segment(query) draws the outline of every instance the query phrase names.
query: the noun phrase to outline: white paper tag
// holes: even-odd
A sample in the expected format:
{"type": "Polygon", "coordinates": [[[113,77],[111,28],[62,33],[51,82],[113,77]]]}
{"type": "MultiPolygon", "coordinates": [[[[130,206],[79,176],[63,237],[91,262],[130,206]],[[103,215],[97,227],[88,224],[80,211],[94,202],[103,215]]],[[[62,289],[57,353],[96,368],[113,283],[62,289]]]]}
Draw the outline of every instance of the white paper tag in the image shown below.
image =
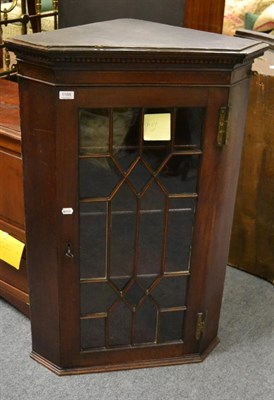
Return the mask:
{"type": "Polygon", "coordinates": [[[65,215],[72,215],[73,213],[73,208],[63,208],[62,210],[62,214],[65,215]]]}
{"type": "Polygon", "coordinates": [[[64,100],[73,100],[74,98],[74,91],[59,91],[59,99],[64,100]]]}

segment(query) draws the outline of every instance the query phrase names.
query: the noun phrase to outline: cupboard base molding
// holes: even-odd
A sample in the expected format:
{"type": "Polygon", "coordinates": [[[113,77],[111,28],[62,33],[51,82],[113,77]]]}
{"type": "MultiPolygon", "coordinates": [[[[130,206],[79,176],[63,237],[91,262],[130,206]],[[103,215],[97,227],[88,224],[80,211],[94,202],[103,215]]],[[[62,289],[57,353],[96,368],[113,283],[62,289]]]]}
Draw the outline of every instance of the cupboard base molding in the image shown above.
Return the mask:
{"type": "Polygon", "coordinates": [[[35,352],[33,350],[30,354],[30,357],[34,360],[59,376],[63,376],[94,373],[109,372],[138,369],[147,368],[170,366],[180,365],[194,363],[199,363],[205,360],[205,359],[214,349],[220,342],[219,338],[217,336],[210,344],[205,351],[200,354],[186,354],[181,357],[173,358],[166,358],[154,360],[145,360],[126,363],[107,365],[101,365],[80,367],[70,368],[61,368],[56,365],[35,352]]]}

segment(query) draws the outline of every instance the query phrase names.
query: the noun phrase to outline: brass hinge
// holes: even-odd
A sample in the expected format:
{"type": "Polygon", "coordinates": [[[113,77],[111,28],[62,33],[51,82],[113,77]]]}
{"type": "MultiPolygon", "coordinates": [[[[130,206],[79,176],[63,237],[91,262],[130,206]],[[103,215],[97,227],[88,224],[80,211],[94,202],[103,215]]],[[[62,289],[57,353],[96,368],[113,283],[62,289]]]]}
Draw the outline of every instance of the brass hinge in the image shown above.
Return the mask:
{"type": "Polygon", "coordinates": [[[205,328],[205,314],[203,313],[198,313],[197,316],[196,326],[195,337],[198,342],[201,338],[204,332],[205,328]]]}
{"type": "Polygon", "coordinates": [[[228,134],[227,129],[228,121],[229,107],[221,107],[220,110],[218,128],[217,143],[219,147],[222,147],[228,144],[228,134]]]}

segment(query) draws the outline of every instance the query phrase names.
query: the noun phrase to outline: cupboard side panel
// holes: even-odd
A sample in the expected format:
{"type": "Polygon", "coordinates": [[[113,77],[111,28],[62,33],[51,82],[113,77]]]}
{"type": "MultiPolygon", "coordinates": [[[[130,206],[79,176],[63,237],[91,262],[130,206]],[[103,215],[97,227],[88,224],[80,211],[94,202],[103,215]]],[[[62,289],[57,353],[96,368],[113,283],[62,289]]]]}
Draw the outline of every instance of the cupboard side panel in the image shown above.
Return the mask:
{"type": "MultiPolygon", "coordinates": [[[[201,351],[206,348],[209,344],[217,335],[224,283],[225,274],[228,257],[229,247],[236,193],[240,164],[247,103],[248,95],[249,81],[246,80],[231,88],[229,96],[229,106],[230,113],[228,123],[228,144],[222,148],[216,148],[216,144],[212,143],[213,148],[215,145],[216,158],[219,159],[217,166],[215,194],[217,200],[215,206],[213,228],[208,262],[203,291],[203,303],[206,314],[206,324],[204,334],[200,344],[201,351]]],[[[214,103],[218,97],[218,93],[213,88],[210,98],[214,103]]]]}
{"type": "MultiPolygon", "coordinates": [[[[208,89],[208,101],[205,121],[204,126],[203,151],[202,160],[198,183],[198,198],[192,245],[191,266],[190,272],[192,277],[190,284],[188,295],[188,309],[189,315],[188,324],[186,327],[186,341],[190,341],[195,336],[195,332],[198,313],[205,313],[205,287],[210,284],[208,277],[209,272],[212,268],[212,253],[214,250],[214,245],[213,241],[215,229],[216,215],[216,211],[219,207],[220,202],[218,185],[222,185],[222,174],[220,167],[223,161],[222,155],[217,146],[217,135],[220,107],[224,107],[228,104],[229,88],[208,89]]],[[[216,282],[217,289],[216,298],[221,298],[221,290],[219,289],[225,276],[219,275],[220,281],[216,282]]],[[[200,354],[200,341],[195,339],[195,344],[196,352],[200,354]]],[[[216,335],[210,339],[215,339],[216,335]]]]}
{"type": "Polygon", "coordinates": [[[59,363],[59,317],[58,294],[58,264],[56,234],[57,229],[55,205],[56,201],[56,174],[55,170],[56,156],[55,133],[54,129],[55,119],[55,106],[52,88],[37,82],[20,79],[20,98],[22,121],[22,142],[26,230],[26,240],[27,260],[29,279],[30,301],[30,308],[33,350],[54,363],[59,363]]]}
{"type": "MultiPolygon", "coordinates": [[[[79,302],[79,283],[80,279],[79,266],[78,201],[78,128],[78,94],[75,90],[75,100],[58,100],[58,115],[56,115],[56,149],[58,156],[56,167],[57,191],[56,204],[58,227],[59,269],[59,291],[60,319],[60,341],[61,345],[60,354],[60,365],[72,368],[80,351],[79,322],[79,311],[80,307],[79,302]],[[65,208],[72,208],[72,214],[65,214],[61,211],[65,208]]],[[[59,89],[57,87],[54,92],[57,100],[59,96],[59,89]]]]}

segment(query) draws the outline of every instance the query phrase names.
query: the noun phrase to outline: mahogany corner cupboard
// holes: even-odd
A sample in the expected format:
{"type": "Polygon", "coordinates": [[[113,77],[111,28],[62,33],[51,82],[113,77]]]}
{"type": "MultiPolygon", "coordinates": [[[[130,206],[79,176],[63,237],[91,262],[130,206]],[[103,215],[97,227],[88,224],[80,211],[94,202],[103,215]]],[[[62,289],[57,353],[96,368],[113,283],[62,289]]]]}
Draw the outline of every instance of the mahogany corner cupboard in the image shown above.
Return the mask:
{"type": "Polygon", "coordinates": [[[218,344],[217,333],[241,152],[251,66],[253,59],[264,52],[266,45],[259,42],[138,20],[120,19],[10,39],[6,43],[17,55],[19,76],[26,227],[27,259],[29,279],[33,358],[60,375],[176,364],[201,361],[218,344]]]}

